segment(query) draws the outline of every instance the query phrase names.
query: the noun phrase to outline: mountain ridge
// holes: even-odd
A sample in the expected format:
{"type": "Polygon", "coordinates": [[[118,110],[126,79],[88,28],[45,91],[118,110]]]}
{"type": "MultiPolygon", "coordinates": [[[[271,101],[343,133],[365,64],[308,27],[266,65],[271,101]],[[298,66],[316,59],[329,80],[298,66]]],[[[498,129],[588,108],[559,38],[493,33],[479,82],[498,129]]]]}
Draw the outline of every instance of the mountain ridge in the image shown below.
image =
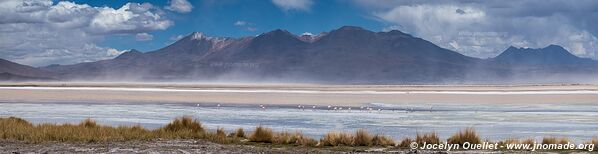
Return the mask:
{"type": "Polygon", "coordinates": [[[589,68],[585,65],[595,65],[595,61],[583,62],[576,61],[588,61],[571,54],[560,46],[553,45],[536,50],[547,50],[549,57],[542,54],[519,54],[531,49],[509,48],[495,58],[485,59],[469,57],[454,51],[440,47],[429,41],[395,30],[384,32],[375,32],[354,26],[343,26],[343,27],[319,34],[316,39],[303,40],[301,35],[295,35],[285,30],[278,29],[255,36],[235,38],[207,36],[200,32],[194,32],[163,48],[147,52],[141,52],[133,49],[120,55],[113,59],[70,65],[63,65],[43,67],[43,70],[60,74],[61,78],[69,79],[102,80],[120,79],[127,80],[209,80],[230,80],[307,82],[356,83],[441,83],[492,82],[492,80],[506,80],[532,72],[539,74],[557,74],[561,72],[578,73],[598,72],[598,70],[589,68]],[[567,63],[553,63],[558,67],[548,66],[560,58],[565,58],[567,63]],[[536,62],[520,62],[540,59],[536,62]],[[583,65],[584,69],[576,67],[583,65]]]}

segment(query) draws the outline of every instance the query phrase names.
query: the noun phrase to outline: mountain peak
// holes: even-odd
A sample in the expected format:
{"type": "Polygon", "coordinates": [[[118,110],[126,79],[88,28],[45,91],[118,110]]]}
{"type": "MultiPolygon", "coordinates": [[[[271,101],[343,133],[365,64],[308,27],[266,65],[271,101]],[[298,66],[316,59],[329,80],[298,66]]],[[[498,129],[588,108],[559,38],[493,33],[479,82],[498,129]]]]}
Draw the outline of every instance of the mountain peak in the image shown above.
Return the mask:
{"type": "Polygon", "coordinates": [[[191,36],[190,39],[195,40],[200,40],[206,38],[208,38],[204,33],[200,32],[194,32],[189,36],[191,36]]]}
{"type": "Polygon", "coordinates": [[[502,53],[493,59],[501,62],[515,64],[525,65],[558,64],[574,64],[589,63],[593,63],[591,60],[578,57],[572,54],[561,46],[557,45],[550,45],[543,48],[519,48],[511,46],[502,53]]]}
{"type": "Polygon", "coordinates": [[[131,49],[131,50],[125,52],[116,57],[115,59],[129,59],[143,54],[143,53],[135,49],[131,49]]]}
{"type": "Polygon", "coordinates": [[[567,50],[563,48],[564,47],[558,45],[550,44],[550,45],[544,48],[545,49],[556,50],[567,51],[567,50]]]}
{"type": "Polygon", "coordinates": [[[366,30],[360,27],[354,26],[343,26],[340,28],[336,30],[349,31],[353,31],[362,30],[366,30]]]}
{"type": "Polygon", "coordinates": [[[257,37],[262,36],[294,36],[294,35],[286,30],[281,29],[277,29],[269,32],[263,33],[257,37]]]}

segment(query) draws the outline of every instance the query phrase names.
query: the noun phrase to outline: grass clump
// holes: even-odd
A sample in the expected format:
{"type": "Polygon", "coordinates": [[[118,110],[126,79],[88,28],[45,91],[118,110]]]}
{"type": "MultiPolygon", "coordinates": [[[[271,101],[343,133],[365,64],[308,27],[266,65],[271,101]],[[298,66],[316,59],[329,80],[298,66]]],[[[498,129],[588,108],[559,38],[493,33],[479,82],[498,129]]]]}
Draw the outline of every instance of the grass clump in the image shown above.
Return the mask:
{"type": "Polygon", "coordinates": [[[273,138],[272,142],[276,144],[294,144],[296,142],[296,138],[293,137],[294,135],[285,131],[285,132],[275,134],[273,137],[273,138]]]}
{"type": "Polygon", "coordinates": [[[379,134],[373,136],[368,133],[365,129],[359,129],[353,134],[338,132],[330,132],[323,136],[320,140],[320,145],[323,146],[395,146],[395,141],[388,137],[381,135],[377,135],[379,134]]]}
{"type": "Polygon", "coordinates": [[[372,141],[373,137],[364,129],[358,129],[355,133],[353,141],[353,145],[358,146],[368,146],[372,145],[372,141]]]}
{"type": "Polygon", "coordinates": [[[177,118],[165,126],[160,128],[155,131],[158,136],[163,138],[184,139],[190,139],[203,138],[205,135],[205,131],[203,127],[200,122],[190,117],[186,116],[182,117],[177,118]]]}
{"type": "Polygon", "coordinates": [[[408,138],[405,138],[402,140],[401,141],[398,145],[399,148],[406,149],[410,149],[410,144],[416,141],[412,139],[407,137],[408,138]]]}
{"type": "Polygon", "coordinates": [[[230,135],[238,138],[246,138],[245,132],[244,132],[243,128],[238,128],[233,135],[230,135]]]}
{"type": "Polygon", "coordinates": [[[316,146],[318,143],[318,141],[312,138],[301,135],[297,135],[296,138],[297,138],[295,144],[295,145],[304,146],[316,146]]]}
{"type": "Polygon", "coordinates": [[[353,144],[353,135],[347,133],[335,132],[329,132],[320,139],[320,144],[323,146],[352,146],[353,144]]]}
{"type": "Polygon", "coordinates": [[[566,144],[570,141],[569,140],[568,138],[564,138],[550,137],[544,137],[542,140],[542,144],[566,144]]]}
{"type": "Polygon", "coordinates": [[[416,141],[419,145],[423,145],[424,143],[431,144],[439,144],[440,142],[440,140],[436,132],[424,133],[420,133],[418,132],[416,136],[415,143],[416,141]]]}
{"type": "Polygon", "coordinates": [[[81,122],[80,122],[79,126],[87,128],[96,128],[100,126],[93,120],[89,118],[88,118],[86,119],[81,122]]]}
{"type": "Polygon", "coordinates": [[[382,135],[375,135],[372,139],[372,145],[377,146],[395,146],[396,144],[394,140],[386,136],[382,135]]]}
{"type": "Polygon", "coordinates": [[[253,142],[257,142],[272,143],[274,138],[274,134],[272,130],[272,129],[264,127],[260,125],[258,126],[257,126],[254,132],[250,135],[248,139],[253,142]]]}
{"type": "Polygon", "coordinates": [[[474,128],[470,127],[463,130],[461,131],[448,138],[447,141],[450,144],[457,144],[462,145],[466,142],[468,142],[472,144],[480,144],[481,142],[481,140],[479,136],[476,132],[474,128]]]}
{"type": "Polygon", "coordinates": [[[213,142],[224,144],[229,144],[234,142],[234,139],[229,137],[227,137],[226,133],[223,128],[218,128],[215,133],[206,133],[206,139],[207,139],[213,142]]]}
{"type": "Polygon", "coordinates": [[[151,132],[139,126],[128,126],[112,127],[99,125],[94,121],[90,119],[86,119],[77,125],[69,124],[49,124],[33,125],[25,120],[13,117],[7,118],[0,118],[0,137],[3,139],[13,139],[27,141],[35,143],[50,141],[68,141],[91,142],[116,141],[139,140],[147,140],[154,137],[151,132]]]}

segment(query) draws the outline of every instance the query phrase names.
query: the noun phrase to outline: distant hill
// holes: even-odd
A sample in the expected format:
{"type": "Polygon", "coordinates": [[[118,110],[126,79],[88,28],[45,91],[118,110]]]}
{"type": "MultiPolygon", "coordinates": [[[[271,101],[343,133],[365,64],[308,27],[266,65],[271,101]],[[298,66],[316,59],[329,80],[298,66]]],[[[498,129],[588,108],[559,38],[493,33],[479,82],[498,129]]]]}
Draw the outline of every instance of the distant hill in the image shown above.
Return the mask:
{"type": "Polygon", "coordinates": [[[13,80],[50,80],[54,78],[54,74],[50,72],[39,69],[32,67],[12,62],[4,59],[0,59],[0,81],[13,80]]]}
{"type": "Polygon", "coordinates": [[[491,60],[500,63],[516,65],[573,65],[596,64],[598,62],[587,58],[581,58],[574,55],[562,47],[557,45],[550,45],[546,47],[538,49],[528,48],[520,48],[510,47],[502,53],[496,57],[491,60]]]}

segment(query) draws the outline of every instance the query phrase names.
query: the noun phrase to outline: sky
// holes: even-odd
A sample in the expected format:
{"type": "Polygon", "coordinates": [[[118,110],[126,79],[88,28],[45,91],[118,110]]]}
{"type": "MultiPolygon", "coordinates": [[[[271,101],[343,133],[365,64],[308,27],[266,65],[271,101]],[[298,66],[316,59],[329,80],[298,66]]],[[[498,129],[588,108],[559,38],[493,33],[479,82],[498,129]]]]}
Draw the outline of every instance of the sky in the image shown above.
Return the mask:
{"type": "Polygon", "coordinates": [[[598,0],[519,0],[515,1],[503,0],[419,0],[162,0],[158,1],[136,0],[80,0],[68,1],[46,0],[0,0],[0,58],[32,66],[44,66],[52,64],[71,64],[112,58],[131,49],[135,49],[145,52],[160,49],[193,32],[202,32],[208,36],[233,37],[254,36],[277,29],[284,29],[298,35],[305,33],[317,34],[339,28],[345,25],[358,26],[373,31],[399,30],[430,41],[442,47],[470,56],[481,58],[488,58],[496,56],[510,46],[532,48],[540,48],[552,44],[561,45],[577,56],[598,59],[598,0]]]}

